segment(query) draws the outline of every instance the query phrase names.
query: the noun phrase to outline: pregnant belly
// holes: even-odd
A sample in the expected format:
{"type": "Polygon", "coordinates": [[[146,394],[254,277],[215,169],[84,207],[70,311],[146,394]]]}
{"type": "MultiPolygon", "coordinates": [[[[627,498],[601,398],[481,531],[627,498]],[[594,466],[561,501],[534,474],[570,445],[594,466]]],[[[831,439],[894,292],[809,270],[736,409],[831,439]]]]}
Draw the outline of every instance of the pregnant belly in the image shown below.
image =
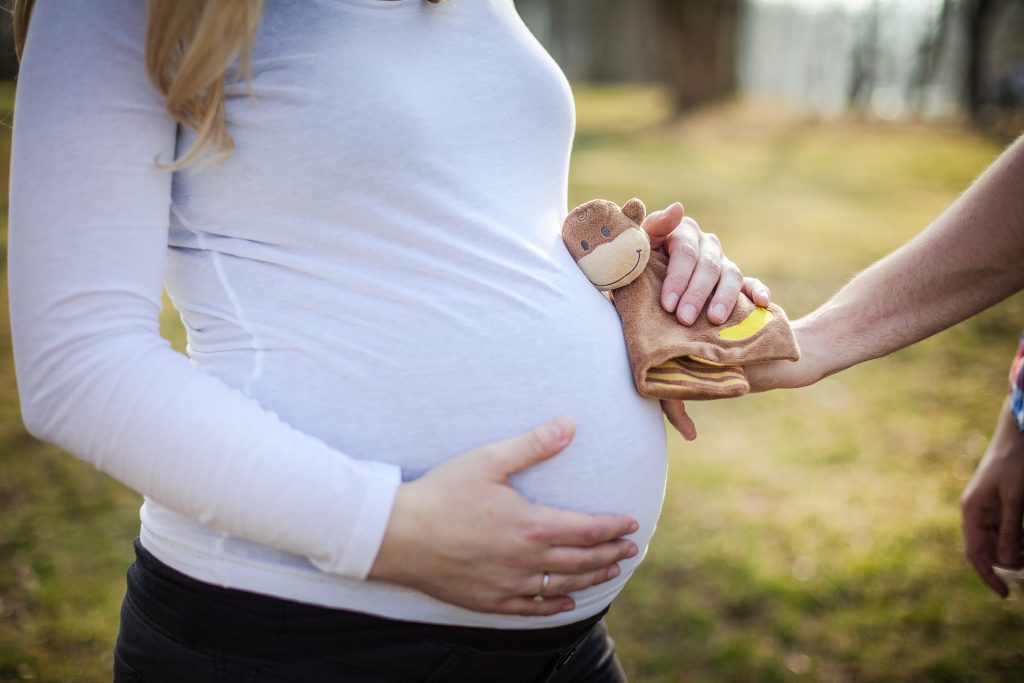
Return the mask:
{"type": "MultiPolygon", "coordinates": [[[[321,335],[320,339],[345,341],[333,345],[298,337],[268,339],[261,358],[262,374],[251,385],[252,395],[289,423],[353,457],[398,464],[406,480],[415,479],[442,461],[492,442],[516,436],[550,419],[567,415],[577,423],[576,437],[560,455],[512,476],[509,482],[530,501],[583,513],[628,515],[638,520],[640,529],[632,535],[642,552],[622,564],[619,578],[575,595],[581,610],[587,604],[596,612],[612,599],[643,557],[660,513],[666,479],[665,426],[657,401],[641,398],[634,388],[617,316],[607,301],[599,297],[591,311],[518,317],[506,315],[462,325],[454,320],[443,326],[427,318],[406,320],[400,330],[375,330],[373,341],[364,341],[352,326],[321,335]]],[[[280,330],[310,330],[309,324],[277,325],[280,330]]],[[[249,362],[238,362],[235,367],[253,367],[249,362]]]]}
{"type": "Polygon", "coordinates": [[[263,352],[260,380],[252,384],[252,395],[295,427],[315,435],[352,457],[388,462],[400,466],[406,480],[417,478],[440,462],[492,442],[511,438],[553,418],[568,416],[577,423],[575,439],[560,455],[515,476],[512,483],[531,500],[587,512],[627,514],[645,506],[638,499],[659,501],[665,474],[664,425],[658,402],[640,397],[634,388],[617,315],[604,299],[587,315],[491,320],[461,330],[426,320],[410,323],[399,333],[361,343],[351,330],[338,332],[334,338],[346,340],[347,347],[310,353],[292,340],[263,352]]]}

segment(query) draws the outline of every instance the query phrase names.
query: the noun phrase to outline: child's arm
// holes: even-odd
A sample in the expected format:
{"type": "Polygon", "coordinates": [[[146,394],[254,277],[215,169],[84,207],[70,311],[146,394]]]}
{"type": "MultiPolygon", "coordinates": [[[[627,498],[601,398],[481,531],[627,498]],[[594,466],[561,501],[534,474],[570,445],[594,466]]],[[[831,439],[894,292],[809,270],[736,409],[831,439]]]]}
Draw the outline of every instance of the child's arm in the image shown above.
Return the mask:
{"type": "Polygon", "coordinates": [[[1024,517],[1024,438],[1007,398],[1000,413],[996,428],[983,459],[963,493],[960,501],[963,532],[966,554],[986,585],[1002,597],[1008,597],[1008,587],[991,567],[996,564],[1006,567],[1020,567],[1022,559],[1022,521],[1024,517]]]}

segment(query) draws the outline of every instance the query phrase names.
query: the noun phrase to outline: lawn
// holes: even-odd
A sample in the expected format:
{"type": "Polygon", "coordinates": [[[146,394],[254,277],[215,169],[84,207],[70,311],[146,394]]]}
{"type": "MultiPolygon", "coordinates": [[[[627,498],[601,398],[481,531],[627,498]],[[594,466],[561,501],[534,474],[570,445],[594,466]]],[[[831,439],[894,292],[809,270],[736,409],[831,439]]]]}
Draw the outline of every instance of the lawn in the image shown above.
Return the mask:
{"type": "MultiPolygon", "coordinates": [[[[1020,295],[951,331],[803,390],[690,406],[701,434],[696,444],[671,439],[671,470],[665,510],[650,555],[608,617],[624,663],[633,681],[1018,681],[1024,666],[1024,603],[999,600],[985,590],[961,555],[956,500],[985,447],[1004,390],[1005,373],[1024,315],[1024,299],[1020,295]]],[[[678,198],[705,228],[718,233],[732,258],[771,285],[775,299],[795,317],[810,311],[859,269],[908,239],[944,208],[1000,152],[1000,143],[953,128],[805,120],[762,104],[730,104],[670,123],[665,101],[654,89],[577,88],[578,132],[571,177],[572,203],[599,196],[622,202],[637,194],[654,210],[678,198]]],[[[0,321],[0,681],[109,681],[118,607],[137,522],[138,496],[58,450],[28,437],[20,423],[5,308],[0,321]]],[[[181,348],[181,334],[172,311],[165,311],[165,332],[181,348]]],[[[0,173],[6,174],[10,131],[0,128],[0,173]]],[[[0,90],[0,107],[11,107],[11,90],[0,90]]]]}

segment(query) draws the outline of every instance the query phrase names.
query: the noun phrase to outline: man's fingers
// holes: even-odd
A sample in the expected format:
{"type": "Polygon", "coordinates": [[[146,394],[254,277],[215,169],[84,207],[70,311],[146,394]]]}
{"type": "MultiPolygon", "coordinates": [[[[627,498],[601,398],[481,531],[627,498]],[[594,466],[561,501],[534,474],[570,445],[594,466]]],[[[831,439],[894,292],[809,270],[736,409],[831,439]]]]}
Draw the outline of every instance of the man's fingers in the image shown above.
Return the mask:
{"type": "Polygon", "coordinates": [[[644,221],[642,226],[650,238],[652,249],[660,248],[671,233],[676,229],[683,217],[684,212],[683,206],[677,202],[662,210],[650,214],[644,221]]]}
{"type": "Polygon", "coordinates": [[[664,309],[671,313],[675,312],[690,281],[701,254],[701,233],[695,221],[687,218],[682,220],[666,241],[669,261],[661,295],[661,302],[664,309]]]}
{"type": "Polygon", "coordinates": [[[684,402],[679,400],[660,399],[661,406],[666,417],[670,423],[687,441],[691,441],[695,440],[697,436],[697,432],[695,424],[686,411],[684,402]]]}
{"type": "Polygon", "coordinates": [[[721,262],[722,266],[720,278],[714,294],[708,307],[708,320],[715,324],[722,324],[728,319],[734,308],[743,284],[743,276],[738,266],[730,260],[723,257],[721,262]]]}
{"type": "Polygon", "coordinates": [[[1003,567],[1012,568],[1019,568],[1021,556],[1022,520],[1022,509],[1024,502],[1021,498],[1004,498],[1001,507],[1001,516],[999,528],[997,550],[997,563],[1003,567]]]}
{"type": "Polygon", "coordinates": [[[757,278],[749,277],[744,277],[742,292],[758,306],[765,307],[769,305],[771,298],[771,293],[767,286],[757,278]]]}
{"type": "Polygon", "coordinates": [[[561,452],[573,438],[575,431],[575,424],[570,418],[559,418],[513,438],[486,446],[480,451],[488,454],[496,465],[498,474],[502,478],[535,465],[561,452]]]}

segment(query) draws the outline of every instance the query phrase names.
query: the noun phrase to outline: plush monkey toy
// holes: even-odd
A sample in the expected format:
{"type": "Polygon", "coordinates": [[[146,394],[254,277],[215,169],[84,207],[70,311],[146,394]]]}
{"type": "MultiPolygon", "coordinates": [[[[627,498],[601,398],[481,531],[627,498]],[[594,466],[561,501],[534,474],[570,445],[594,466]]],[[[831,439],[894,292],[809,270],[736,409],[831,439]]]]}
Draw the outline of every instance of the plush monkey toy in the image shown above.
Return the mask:
{"type": "Polygon", "coordinates": [[[742,294],[728,320],[718,326],[712,325],[703,311],[692,326],[684,326],[660,305],[662,284],[667,272],[668,257],[659,250],[652,250],[646,233],[641,226],[645,216],[645,206],[634,197],[621,208],[611,201],[596,199],[575,208],[565,220],[562,231],[563,241],[580,268],[598,289],[609,292],[621,319],[629,358],[638,392],[646,397],[677,399],[711,399],[738,396],[749,391],[743,365],[782,359],[797,360],[800,353],[784,311],[774,304],[762,309],[742,294]]]}

